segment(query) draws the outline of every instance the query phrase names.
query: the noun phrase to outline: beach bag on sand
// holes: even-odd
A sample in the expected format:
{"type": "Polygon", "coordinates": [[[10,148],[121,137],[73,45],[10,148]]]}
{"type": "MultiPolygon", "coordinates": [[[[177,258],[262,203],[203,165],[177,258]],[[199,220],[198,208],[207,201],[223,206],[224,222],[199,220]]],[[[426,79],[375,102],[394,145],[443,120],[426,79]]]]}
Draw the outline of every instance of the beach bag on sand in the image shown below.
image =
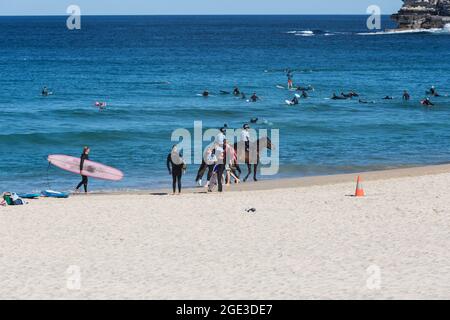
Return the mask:
{"type": "Polygon", "coordinates": [[[18,199],[13,201],[13,205],[23,205],[26,203],[21,199],[20,198],[18,199]]]}
{"type": "Polygon", "coordinates": [[[3,194],[3,199],[7,205],[13,205],[14,200],[12,198],[12,194],[8,192],[7,192],[3,194]]]}
{"type": "Polygon", "coordinates": [[[7,192],[3,194],[3,198],[6,204],[9,205],[24,205],[25,203],[21,198],[20,199],[16,193],[14,193],[7,192]]]}

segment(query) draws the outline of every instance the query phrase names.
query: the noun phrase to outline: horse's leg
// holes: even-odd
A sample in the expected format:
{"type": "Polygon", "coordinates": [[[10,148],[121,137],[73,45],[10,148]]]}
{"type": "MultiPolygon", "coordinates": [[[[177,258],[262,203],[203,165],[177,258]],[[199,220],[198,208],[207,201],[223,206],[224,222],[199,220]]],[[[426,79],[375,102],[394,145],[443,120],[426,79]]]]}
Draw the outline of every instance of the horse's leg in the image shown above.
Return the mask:
{"type": "Polygon", "coordinates": [[[258,181],[257,176],[257,172],[258,164],[254,164],[254,181],[256,182],[258,181]]]}
{"type": "Polygon", "coordinates": [[[244,179],[243,181],[246,182],[252,171],[251,168],[251,164],[247,164],[248,172],[248,173],[244,179]]]}

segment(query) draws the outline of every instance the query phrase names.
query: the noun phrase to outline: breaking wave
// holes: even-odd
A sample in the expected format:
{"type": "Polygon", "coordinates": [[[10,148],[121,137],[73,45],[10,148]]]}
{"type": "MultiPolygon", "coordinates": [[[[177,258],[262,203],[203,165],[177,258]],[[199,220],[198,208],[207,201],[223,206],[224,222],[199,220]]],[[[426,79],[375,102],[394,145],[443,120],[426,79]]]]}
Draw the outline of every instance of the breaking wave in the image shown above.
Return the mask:
{"type": "Polygon", "coordinates": [[[369,35],[373,36],[374,35],[385,35],[406,34],[415,34],[422,33],[427,34],[425,33],[432,34],[450,34],[450,24],[446,24],[444,28],[419,29],[407,30],[390,30],[386,31],[372,32],[358,33],[358,35],[365,35],[363,36],[369,35]]]}

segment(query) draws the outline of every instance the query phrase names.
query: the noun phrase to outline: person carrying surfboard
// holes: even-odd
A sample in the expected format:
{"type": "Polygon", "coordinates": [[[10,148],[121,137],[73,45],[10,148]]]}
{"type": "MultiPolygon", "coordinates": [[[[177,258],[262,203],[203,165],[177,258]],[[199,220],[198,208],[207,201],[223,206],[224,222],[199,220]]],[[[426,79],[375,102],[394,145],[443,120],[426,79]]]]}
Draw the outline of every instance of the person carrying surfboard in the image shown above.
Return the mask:
{"type": "Polygon", "coordinates": [[[176,188],[178,184],[178,194],[181,194],[182,185],[181,182],[181,178],[186,168],[185,162],[184,161],[178,150],[177,145],[173,145],[172,149],[167,158],[167,167],[170,175],[172,175],[173,183],[172,182],[173,191],[173,195],[177,194],[176,193],[176,188]]]}
{"type": "Polygon", "coordinates": [[[84,186],[84,190],[86,194],[88,191],[88,177],[83,175],[82,172],[84,168],[84,162],[89,159],[90,148],[86,146],[83,148],[83,152],[80,158],[80,172],[82,179],[81,181],[76,188],[77,193],[78,191],[81,187],[82,186],[84,186]]]}

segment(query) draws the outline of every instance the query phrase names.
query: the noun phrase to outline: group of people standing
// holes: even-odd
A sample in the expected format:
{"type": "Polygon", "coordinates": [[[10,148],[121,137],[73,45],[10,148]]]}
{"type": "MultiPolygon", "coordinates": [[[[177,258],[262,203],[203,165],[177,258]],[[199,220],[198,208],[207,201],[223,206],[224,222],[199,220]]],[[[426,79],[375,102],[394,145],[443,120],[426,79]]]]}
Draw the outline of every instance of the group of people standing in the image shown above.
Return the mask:
{"type": "MultiPolygon", "coordinates": [[[[237,156],[233,145],[228,142],[226,138],[227,125],[219,129],[220,130],[216,137],[213,145],[207,148],[203,156],[201,164],[196,177],[196,182],[199,186],[203,186],[202,182],[204,174],[207,173],[207,180],[204,186],[209,192],[213,192],[213,187],[217,186],[219,192],[223,192],[223,185],[231,185],[233,179],[235,183],[240,183],[239,174],[240,170],[237,164],[237,156]],[[215,178],[213,184],[213,178],[215,178]]],[[[175,145],[167,157],[167,167],[169,172],[172,176],[172,186],[173,194],[181,193],[182,186],[181,179],[186,170],[186,165],[176,145],[175,145]]],[[[241,140],[244,144],[246,152],[250,147],[250,128],[249,124],[244,124],[241,134],[241,140]]]]}

